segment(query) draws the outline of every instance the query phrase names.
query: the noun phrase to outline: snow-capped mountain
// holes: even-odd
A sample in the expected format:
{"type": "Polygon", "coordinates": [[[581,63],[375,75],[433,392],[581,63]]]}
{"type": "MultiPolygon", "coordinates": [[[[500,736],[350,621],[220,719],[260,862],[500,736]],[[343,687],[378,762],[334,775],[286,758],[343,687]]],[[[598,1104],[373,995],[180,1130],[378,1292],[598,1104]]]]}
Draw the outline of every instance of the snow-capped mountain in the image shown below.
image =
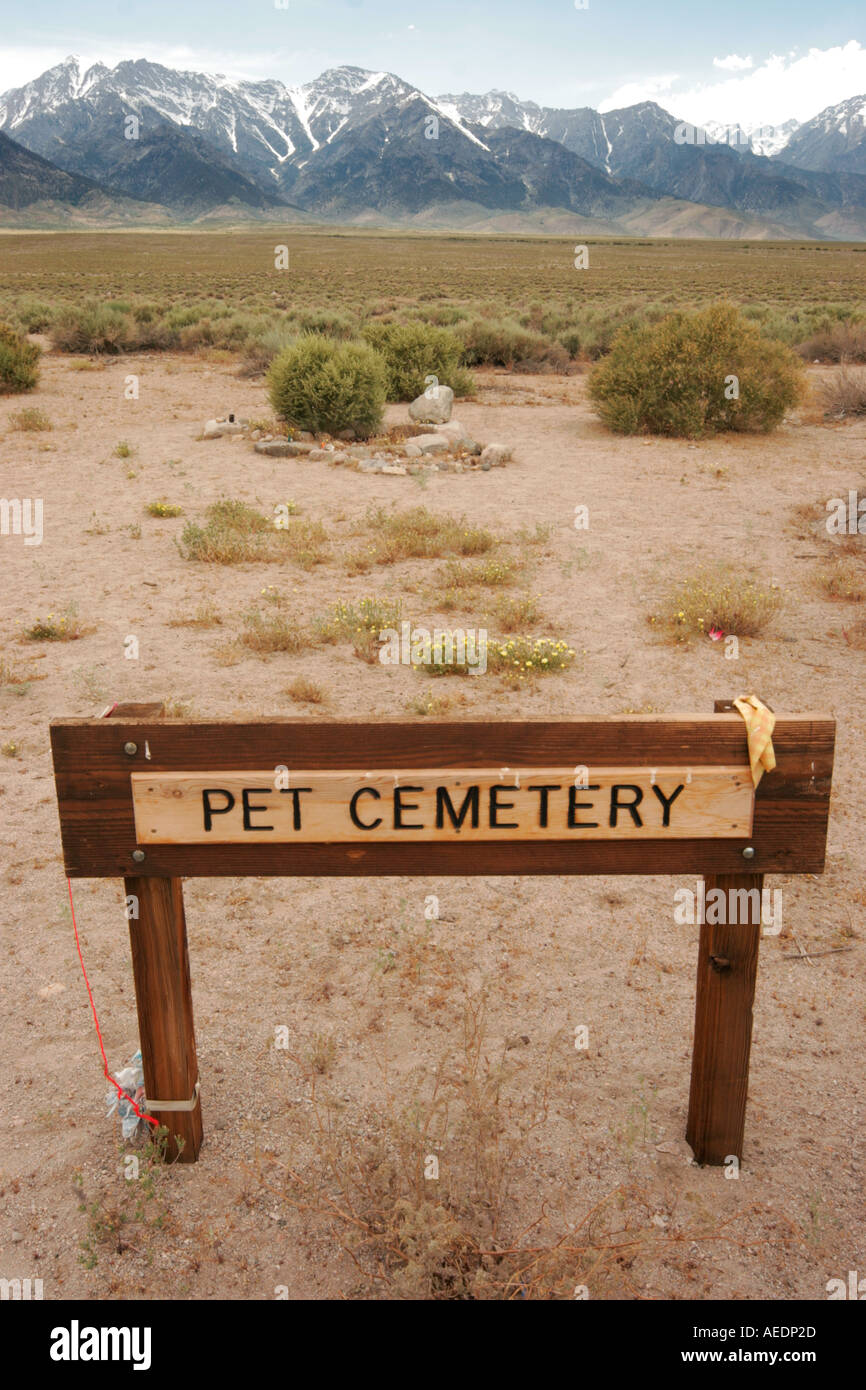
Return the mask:
{"type": "Polygon", "coordinates": [[[779,125],[769,123],[748,129],[749,145],[753,153],[770,158],[776,156],[786,157],[783,153],[792,137],[800,127],[800,122],[792,118],[779,125]]]}
{"type": "Polygon", "coordinates": [[[782,159],[803,169],[866,174],[866,95],[860,95],[825,109],[812,119],[804,123],[794,132],[781,153],[782,159]]]}
{"type": "Polygon", "coordinates": [[[466,120],[487,128],[512,128],[525,130],[542,137],[556,140],[568,149],[609,172],[607,161],[609,147],[604,126],[605,118],[591,108],[563,109],[544,107],[530,101],[522,101],[512,93],[494,90],[483,95],[451,94],[440,96],[439,101],[443,107],[466,120]]]}
{"type": "MultiPolygon", "coordinates": [[[[510,126],[554,139],[581,156],[615,174],[618,167],[630,163],[634,146],[646,147],[647,142],[676,140],[675,133],[680,123],[654,102],[645,102],[603,114],[588,107],[569,109],[543,107],[529,101],[523,103],[515,94],[494,90],[484,95],[448,94],[438,98],[442,105],[467,119],[487,127],[510,126]]],[[[780,126],[745,127],[740,134],[730,135],[730,126],[722,122],[706,122],[702,144],[725,143],[740,151],[748,150],[757,155],[771,156],[780,152],[800,123],[792,119],[780,126]]]]}
{"type": "Polygon", "coordinates": [[[559,213],[592,221],[594,230],[673,230],[675,234],[859,236],[866,232],[866,178],[856,173],[756,156],[751,151],[681,139],[676,118],[652,101],[601,114],[589,108],[555,109],[524,101],[505,91],[431,97],[393,74],[346,66],[328,70],[309,83],[289,88],[278,80],[240,81],[219,75],[177,71],[143,59],[85,68],[70,57],[35,80],[0,97],[0,131],[61,169],[138,199],[161,202],[180,217],[202,216],[212,205],[237,208],[252,216],[335,217],[344,220],[429,220],[434,225],[503,213],[532,217],[559,213]]]}
{"type": "MultiPolygon", "coordinates": [[[[840,208],[866,209],[866,184],[858,174],[849,172],[840,164],[838,171],[817,161],[814,166],[789,162],[782,141],[797,134],[795,122],[755,134],[751,147],[717,128],[714,139],[650,101],[601,114],[589,108],[557,109],[521,102],[512,94],[494,91],[482,96],[448,94],[439,98],[442,105],[488,129],[514,125],[552,139],[618,179],[636,180],[659,196],[666,195],[701,204],[733,208],[743,213],[777,219],[783,225],[821,231],[825,218],[840,208]],[[772,161],[756,152],[762,140],[782,153],[772,161]]],[[[860,211],[849,215],[846,235],[859,235],[860,211]]]]}
{"type": "Polygon", "coordinates": [[[0,100],[0,129],[62,167],[83,173],[90,159],[83,134],[104,115],[131,114],[152,131],[164,121],[198,132],[210,145],[250,177],[281,187],[287,166],[302,166],[308,158],[344,131],[359,126],[386,109],[394,111],[420,100],[427,105],[430,114],[454,124],[472,143],[481,143],[466,130],[460,117],[443,111],[438,104],[392,74],[347,67],[329,70],[309,84],[288,88],[278,81],[243,82],[216,75],[174,70],[145,60],[121,62],[113,70],[100,63],[84,71],[77,57],[70,57],[23,87],[6,93],[0,100]],[[70,125],[79,136],[70,141],[70,125]]]}

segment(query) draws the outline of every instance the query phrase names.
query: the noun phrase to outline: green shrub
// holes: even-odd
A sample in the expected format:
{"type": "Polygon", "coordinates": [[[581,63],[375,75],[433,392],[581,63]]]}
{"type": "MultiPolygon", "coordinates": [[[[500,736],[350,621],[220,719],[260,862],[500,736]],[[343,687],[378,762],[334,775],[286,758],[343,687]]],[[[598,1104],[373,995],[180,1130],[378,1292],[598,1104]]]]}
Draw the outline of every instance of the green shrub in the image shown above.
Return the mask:
{"type": "Polygon", "coordinates": [[[30,342],[10,325],[5,323],[0,323],[0,394],[13,394],[31,390],[36,386],[38,378],[38,362],[42,352],[38,345],[30,342]]]}
{"type": "Polygon", "coordinates": [[[197,323],[206,316],[206,308],[200,304],[192,304],[188,305],[175,305],[166,313],[166,320],[172,328],[179,330],[197,323]]]}
{"type": "Polygon", "coordinates": [[[462,330],[464,345],[464,361],[470,365],[491,365],[511,368],[515,363],[530,352],[537,340],[537,335],[523,328],[513,320],[497,320],[479,317],[465,325],[462,330]]]}
{"type": "Polygon", "coordinates": [[[462,327],[464,362],[470,365],[486,365],[501,366],[510,370],[533,371],[565,371],[570,361],[569,351],[561,344],[512,320],[478,318],[462,327]]]}
{"type": "Polygon", "coordinates": [[[251,337],[247,344],[241,366],[241,375],[254,376],[264,374],[277,355],[296,341],[296,332],[288,323],[283,322],[276,326],[272,326],[251,337]]]}
{"type": "Polygon", "coordinates": [[[314,310],[301,313],[298,321],[300,332],[308,334],[318,334],[336,339],[347,340],[352,339],[357,331],[357,324],[355,320],[346,315],[336,311],[322,310],[314,310]]]}
{"type": "Polygon", "coordinates": [[[381,357],[366,343],[344,343],[316,334],[304,335],[274,358],[268,373],[269,399],[276,413],[294,427],[311,431],[334,433],[351,428],[358,437],[370,437],[381,424],[387,393],[387,369],[381,357]]]}
{"type": "Polygon", "coordinates": [[[126,346],[142,350],[153,350],[164,351],[178,348],[180,341],[180,334],[165,319],[158,317],[146,317],[142,319],[137,319],[126,346]]]}
{"type": "Polygon", "coordinates": [[[60,310],[51,325],[50,334],[53,346],[61,351],[116,354],[135,341],[134,328],[126,313],[114,307],[94,301],[88,301],[80,306],[68,306],[60,310]]]}
{"type": "Polygon", "coordinates": [[[866,362],[866,324],[849,322],[824,327],[798,346],[797,351],[807,361],[819,360],[823,362],[840,363],[852,362],[861,363],[866,362]]]}
{"type": "Polygon", "coordinates": [[[15,308],[15,317],[25,333],[40,333],[50,324],[54,311],[51,306],[40,300],[25,296],[17,301],[15,308]]]}
{"type": "Polygon", "coordinates": [[[674,313],[657,324],[622,329],[614,340],[610,354],[592,371],[588,391],[604,423],[617,434],[644,432],[692,438],[722,430],[770,431],[803,395],[802,363],[784,344],[767,339],[730,304],[719,304],[690,315],[674,313]]]}
{"type": "Polygon", "coordinates": [[[142,324],[150,323],[162,313],[158,304],[150,302],[143,302],[135,305],[132,310],[133,317],[137,323],[142,324]]]}
{"type": "Polygon", "coordinates": [[[411,401],[423,393],[429,376],[434,375],[441,384],[449,386],[457,394],[466,394],[467,374],[461,371],[461,345],[459,339],[447,329],[416,320],[406,323],[368,323],[362,331],[362,337],[384,358],[388,373],[388,399],[392,401],[411,401]]]}
{"type": "Polygon", "coordinates": [[[429,323],[441,326],[452,326],[466,319],[468,316],[465,310],[455,305],[439,305],[434,307],[419,309],[418,317],[429,323]]]}

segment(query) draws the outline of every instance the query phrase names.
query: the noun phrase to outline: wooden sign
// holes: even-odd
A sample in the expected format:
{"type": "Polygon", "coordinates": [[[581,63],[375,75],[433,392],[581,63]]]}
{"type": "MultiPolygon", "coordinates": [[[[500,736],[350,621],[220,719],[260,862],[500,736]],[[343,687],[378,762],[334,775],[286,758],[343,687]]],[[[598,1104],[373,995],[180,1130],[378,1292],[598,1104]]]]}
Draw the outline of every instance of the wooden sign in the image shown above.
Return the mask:
{"type": "Polygon", "coordinates": [[[53,720],[51,737],[65,867],[69,877],[121,876],[138,913],[129,923],[146,1093],[151,1113],[170,1130],[169,1156],[195,1162],[203,1136],[182,883],[182,876],[255,875],[475,875],[704,874],[708,900],[714,887],[745,903],[745,917],[701,922],[691,1088],[686,1134],[699,1162],[721,1164],[742,1153],[763,879],[767,872],[818,874],[824,867],[836,723],[826,715],[777,716],[772,738],[777,767],[752,788],[744,723],[727,702],[718,702],[716,715],[658,716],[564,721],[449,723],[164,720],[159,705],[118,705],[106,719],[53,720]]]}
{"type": "Polygon", "coordinates": [[[117,711],[110,719],[53,721],[51,735],[66,872],[70,877],[292,875],[698,874],[743,872],[743,849],[751,847],[753,872],[818,873],[823,869],[835,723],[825,716],[778,716],[773,738],[778,767],[754,791],[746,784],[735,790],[731,778],[744,779],[747,760],[746,728],[739,714],[522,722],[193,721],[132,718],[117,711]],[[440,796],[443,825],[437,835],[436,785],[445,787],[458,816],[463,803],[453,782],[468,776],[479,789],[477,832],[470,807],[458,833],[440,796]],[[306,837],[328,774],[344,781],[334,822],[306,837]],[[542,826],[542,793],[526,791],[530,781],[563,787],[547,794],[547,826],[542,826]],[[373,830],[353,824],[349,810],[354,792],[379,777],[384,778],[354,803],[358,819],[373,830]],[[210,797],[210,829],[206,831],[202,793],[220,787],[235,797],[210,797]],[[669,825],[652,783],[666,796],[686,784],[670,807],[669,825]],[[170,799],[182,810],[170,823],[157,806],[170,799]],[[642,795],[632,814],[626,804],[638,796],[621,788],[637,785],[642,795]],[[612,785],[618,785],[615,826],[610,825],[612,785]],[[492,785],[504,788],[493,797],[496,825],[490,826],[492,785]],[[317,784],[320,791],[293,796],[293,789],[317,784]],[[281,791],[280,768],[288,774],[288,792],[281,791]],[[421,783],[426,793],[413,795],[405,789],[421,783]],[[293,828],[296,798],[302,829],[293,828]],[[271,816],[254,807],[283,807],[271,816]],[[424,817],[424,830],[404,828],[424,817]],[[520,794],[506,794],[519,776],[520,794]],[[395,803],[393,777],[403,790],[395,803]]]}
{"type": "Polygon", "coordinates": [[[501,840],[747,838],[752,830],[754,791],[748,764],[731,768],[526,768],[493,772],[476,769],[407,769],[353,773],[289,769],[193,773],[132,773],[131,784],[137,842],[141,845],[225,843],[339,843],[460,840],[473,842],[501,840]]]}

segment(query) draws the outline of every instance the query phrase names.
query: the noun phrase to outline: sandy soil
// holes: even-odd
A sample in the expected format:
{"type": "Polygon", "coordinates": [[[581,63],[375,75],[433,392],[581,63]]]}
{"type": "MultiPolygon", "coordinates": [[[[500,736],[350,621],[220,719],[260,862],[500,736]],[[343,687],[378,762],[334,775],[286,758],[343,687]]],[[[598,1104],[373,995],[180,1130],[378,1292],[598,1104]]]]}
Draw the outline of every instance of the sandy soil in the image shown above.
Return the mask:
{"type": "MultiPolygon", "coordinates": [[[[267,416],[263,385],[237,379],[227,363],[144,355],[84,373],[50,357],[34,397],[0,401],[0,494],[44,498],[45,534],[40,547],[2,536],[4,657],[36,677],[24,695],[1,689],[2,741],[21,748],[0,760],[4,964],[0,1275],[43,1278],[45,1297],[263,1298],[394,1297],[398,1288],[368,1282],[345,1250],[326,1206],[340,1181],[320,1178],[316,1117],[332,1125],[336,1150],[348,1165],[351,1141],[374,1141],[381,1114],[399,1111],[442,1056],[462,1057],[466,1003],[486,990],[482,1059],[504,1057],[509,1073],[499,1104],[505,1126],[517,1126],[546,1077],[547,1116],[512,1154],[494,1144],[508,1190],[500,1229],[515,1234],[544,1214],[532,1240],[553,1242],[571,1227],[601,1245],[618,1229],[632,1241],[619,1256],[563,1255],[556,1295],[585,1282],[592,1297],[823,1299],[828,1279],[864,1271],[863,787],[865,654],[847,647],[842,632],[858,606],[828,603],[813,581],[821,541],[791,520],[794,507],[864,489],[866,426],[788,422],[773,436],[694,443],[612,439],[586,406],[584,379],[485,375],[478,401],[455,412],[477,438],[511,443],[515,462],[487,473],[413,478],[365,475],[301,460],[265,460],[244,440],[196,441],[205,418],[228,411],[267,416]],[[713,700],[754,690],[778,711],[829,710],[839,722],[827,872],[821,879],[783,879],[784,933],[764,938],[758,982],[744,1166],[738,1181],[692,1163],[685,1143],[697,930],[674,922],[674,879],[189,880],[185,886],[205,1131],[200,1162],[158,1174],[144,1202],[125,1179],[68,912],[47,731],[52,716],[97,714],[111,700],[189,701],[196,716],[289,713],[315,718],[402,714],[428,682],[408,669],[364,665],[346,644],[225,664],[218,651],[268,584],[283,586],[299,619],[309,621],[337,597],[402,593],[405,615],[419,623],[431,615],[430,567],[419,561],[348,578],[340,562],[354,520],[378,503],[454,512],[502,533],[549,524],[528,583],[547,615],[537,634],[568,637],[580,657],[572,670],[515,693],[491,677],[428,683],[452,699],[451,718],[710,711],[713,700]],[[709,641],[683,650],[654,639],[645,623],[659,586],[716,557],[739,560],[785,586],[786,608],[767,637],[742,641],[736,663],[709,641]],[[288,497],[334,532],[334,559],[310,572],[275,565],[203,566],[183,560],[175,543],[187,519],[221,496],[241,497],[268,510],[288,497]],[[20,644],[19,629],[73,601],[93,632],[72,643],[20,644]],[[224,616],[224,627],[202,631],[166,625],[210,600],[224,616]],[[293,705],[284,689],[300,673],[326,688],[327,706],[293,705]],[[52,433],[13,432],[7,418],[26,404],[48,412],[52,433]],[[160,496],[184,506],[183,519],[153,520],[143,507],[160,496]],[[334,1038],[333,1057],[319,1076],[309,1064],[318,1035],[334,1038]],[[313,1183],[303,1205],[285,1199],[287,1168],[313,1183]],[[140,375],[140,400],[123,399],[127,374],[140,375]],[[440,921],[424,921],[427,895],[439,896],[440,921]],[[576,1025],[589,1025],[589,1051],[574,1050],[576,1025]],[[572,526],[577,505],[590,507],[589,531],[572,526]],[[289,1051],[272,1046],[277,1025],[289,1028],[289,1051]],[[140,641],[138,661],[123,658],[127,634],[140,641]],[[133,446],[128,460],[113,454],[120,439],[133,446]],[[820,955],[797,962],[798,943],[820,955]]],[[[119,883],[79,880],[73,887],[81,940],[111,1068],[121,1068],[138,1045],[132,977],[119,883]]],[[[443,1182],[462,1192],[472,1224],[478,1149],[458,1126],[438,1152],[443,1182]]]]}

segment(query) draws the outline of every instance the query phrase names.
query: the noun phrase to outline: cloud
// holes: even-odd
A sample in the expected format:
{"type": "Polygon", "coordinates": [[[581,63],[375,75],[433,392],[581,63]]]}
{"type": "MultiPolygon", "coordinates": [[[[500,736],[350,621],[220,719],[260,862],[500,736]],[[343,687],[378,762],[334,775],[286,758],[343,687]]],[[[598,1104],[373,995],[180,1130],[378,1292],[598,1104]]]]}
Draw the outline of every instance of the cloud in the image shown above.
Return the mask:
{"type": "Polygon", "coordinates": [[[629,106],[645,101],[666,98],[679,78],[677,74],[671,74],[627,83],[617,89],[610,98],[599,105],[599,111],[607,111],[629,106]]]}
{"type": "Polygon", "coordinates": [[[731,54],[724,58],[713,58],[713,66],[717,68],[732,71],[738,71],[751,69],[754,65],[751,56],[743,58],[735,54],[731,54]]]}
{"type": "Polygon", "coordinates": [[[657,100],[676,116],[699,125],[712,120],[749,127],[781,123],[792,117],[802,122],[850,97],[866,93],[866,49],[855,39],[825,50],[813,48],[804,53],[793,52],[768,56],[750,71],[708,82],[680,86],[680,79],[663,76],[627,83],[599,105],[602,112],[646,100],[657,100]]]}

